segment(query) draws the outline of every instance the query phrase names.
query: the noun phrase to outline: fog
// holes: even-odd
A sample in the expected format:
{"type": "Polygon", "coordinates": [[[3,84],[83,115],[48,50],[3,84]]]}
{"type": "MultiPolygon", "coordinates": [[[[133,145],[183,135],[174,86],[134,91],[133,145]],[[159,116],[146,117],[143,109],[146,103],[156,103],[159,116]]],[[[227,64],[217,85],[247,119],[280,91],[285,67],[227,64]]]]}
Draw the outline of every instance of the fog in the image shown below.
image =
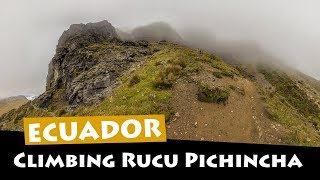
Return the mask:
{"type": "Polygon", "coordinates": [[[320,55],[319,51],[320,37],[320,10],[320,1],[316,0],[200,0],[196,1],[188,0],[108,0],[0,0],[0,7],[0,65],[0,97],[19,95],[39,94],[44,91],[48,64],[53,56],[58,39],[64,30],[68,28],[70,24],[100,21],[106,19],[116,27],[125,31],[130,30],[137,26],[159,21],[166,22],[175,28],[184,39],[195,42],[199,45],[210,45],[204,48],[215,48],[214,42],[251,42],[286,63],[320,80],[320,55]]]}

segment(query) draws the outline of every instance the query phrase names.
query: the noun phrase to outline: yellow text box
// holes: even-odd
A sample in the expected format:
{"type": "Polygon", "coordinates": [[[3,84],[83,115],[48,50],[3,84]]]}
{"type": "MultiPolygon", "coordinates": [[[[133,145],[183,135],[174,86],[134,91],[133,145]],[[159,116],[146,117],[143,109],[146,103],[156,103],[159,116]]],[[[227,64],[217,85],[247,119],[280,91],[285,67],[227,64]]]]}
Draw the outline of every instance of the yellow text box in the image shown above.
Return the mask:
{"type": "Polygon", "coordinates": [[[56,117],[34,118],[24,118],[24,126],[25,144],[28,145],[63,144],[78,144],[113,143],[123,143],[146,142],[166,142],[165,115],[132,115],[130,116],[103,116],[81,117],[56,117]]]}

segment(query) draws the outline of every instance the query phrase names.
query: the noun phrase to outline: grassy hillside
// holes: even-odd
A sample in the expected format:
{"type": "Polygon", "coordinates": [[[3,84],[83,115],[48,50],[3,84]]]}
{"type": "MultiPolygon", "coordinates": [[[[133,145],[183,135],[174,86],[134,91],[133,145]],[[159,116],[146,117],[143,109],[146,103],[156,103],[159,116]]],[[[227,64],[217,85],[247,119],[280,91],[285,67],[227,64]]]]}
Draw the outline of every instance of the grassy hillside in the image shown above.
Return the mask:
{"type": "Polygon", "coordinates": [[[202,70],[202,63],[206,63],[213,67],[224,76],[234,76],[238,74],[238,72],[224,63],[218,58],[210,54],[202,52],[202,51],[168,43],[154,43],[152,47],[159,50],[158,52],[154,54],[144,61],[144,64],[135,70],[134,73],[128,73],[123,75],[122,78],[123,85],[110,97],[97,106],[89,107],[82,107],[71,113],[71,115],[109,115],[132,114],[152,114],[165,113],[168,121],[174,112],[170,109],[169,101],[172,95],[171,88],[179,78],[187,77],[202,70]]]}
{"type": "Polygon", "coordinates": [[[18,108],[24,104],[28,101],[25,97],[16,97],[14,98],[9,98],[0,100],[0,116],[5,113],[9,112],[10,110],[18,108]]]}
{"type": "Polygon", "coordinates": [[[294,81],[291,77],[284,73],[277,70],[271,69],[267,67],[260,67],[260,71],[265,77],[272,85],[276,89],[273,91],[261,90],[265,97],[268,105],[268,111],[272,119],[286,126],[290,131],[291,135],[288,141],[292,144],[305,145],[313,145],[320,146],[320,138],[319,134],[320,126],[320,110],[314,99],[308,96],[305,89],[300,81],[294,81]]]}

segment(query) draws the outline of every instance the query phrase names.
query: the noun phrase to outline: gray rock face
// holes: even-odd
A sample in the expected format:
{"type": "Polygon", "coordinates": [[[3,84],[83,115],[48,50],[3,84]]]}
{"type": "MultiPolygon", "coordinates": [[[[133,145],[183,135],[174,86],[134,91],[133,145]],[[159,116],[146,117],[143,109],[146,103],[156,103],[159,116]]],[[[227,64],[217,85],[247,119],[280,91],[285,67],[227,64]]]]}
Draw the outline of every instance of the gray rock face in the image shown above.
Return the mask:
{"type": "Polygon", "coordinates": [[[60,78],[65,77],[65,80],[70,79],[66,76],[68,76],[68,72],[65,67],[69,65],[81,66],[81,68],[90,68],[95,64],[89,60],[87,61],[86,57],[79,57],[75,56],[77,49],[85,46],[92,43],[97,43],[107,41],[117,41],[119,38],[114,27],[107,21],[102,21],[97,23],[77,24],[71,25],[69,29],[63,32],[62,36],[59,39],[55,55],[49,65],[49,69],[47,79],[47,89],[54,88],[60,84],[58,83],[62,83],[66,84],[67,82],[60,78]],[[64,61],[68,58],[68,62],[64,61]]]}
{"type": "Polygon", "coordinates": [[[105,63],[102,63],[95,66],[89,71],[80,75],[73,80],[70,84],[70,85],[67,89],[67,94],[68,102],[73,105],[81,104],[81,103],[85,104],[89,104],[100,101],[100,100],[106,96],[108,92],[111,92],[112,88],[112,84],[116,78],[105,63]]]}
{"type": "Polygon", "coordinates": [[[57,49],[63,48],[67,48],[69,50],[73,50],[78,47],[90,43],[94,43],[101,42],[109,40],[119,39],[118,34],[117,36],[116,29],[107,21],[106,20],[99,22],[95,23],[79,24],[75,24],[71,25],[69,29],[66,31],[64,31],[58,42],[57,49]]]}
{"type": "Polygon", "coordinates": [[[113,90],[119,83],[119,76],[134,63],[138,61],[144,56],[152,54],[152,52],[148,47],[148,42],[122,42],[119,38],[114,27],[106,21],[101,21],[103,22],[71,25],[69,29],[63,33],[59,40],[57,47],[56,53],[49,65],[47,80],[46,92],[38,98],[38,106],[41,108],[48,108],[52,102],[57,101],[56,98],[62,99],[69,104],[69,106],[75,107],[81,105],[89,105],[94,104],[100,101],[105,97],[111,94],[113,90]],[[55,92],[60,92],[57,96],[55,92]]]}

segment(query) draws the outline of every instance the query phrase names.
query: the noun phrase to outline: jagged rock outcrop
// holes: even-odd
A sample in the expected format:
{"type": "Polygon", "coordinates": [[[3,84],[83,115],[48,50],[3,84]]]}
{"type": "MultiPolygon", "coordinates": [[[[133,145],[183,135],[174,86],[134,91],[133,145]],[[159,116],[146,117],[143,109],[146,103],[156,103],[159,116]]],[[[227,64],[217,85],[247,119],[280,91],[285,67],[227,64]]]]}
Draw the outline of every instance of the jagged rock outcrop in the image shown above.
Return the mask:
{"type": "Polygon", "coordinates": [[[114,27],[107,21],[102,21],[97,23],[79,24],[71,25],[69,29],[63,33],[58,42],[56,53],[49,65],[49,69],[47,79],[46,92],[38,98],[38,106],[41,108],[47,108],[54,101],[54,97],[56,90],[62,90],[59,98],[63,98],[69,105],[76,106],[85,104],[90,105],[98,102],[110,93],[117,84],[118,82],[117,77],[134,62],[136,56],[150,54],[150,50],[148,50],[146,42],[134,43],[134,48],[118,52],[110,49],[117,43],[123,43],[120,39],[114,27]],[[99,46],[93,46],[99,42],[99,46]]]}
{"type": "Polygon", "coordinates": [[[97,43],[107,41],[115,41],[119,39],[115,29],[108,21],[102,21],[97,23],[79,24],[75,24],[71,25],[69,29],[63,32],[58,42],[56,53],[49,65],[49,70],[47,80],[47,89],[54,88],[60,85],[60,83],[67,85],[69,80],[68,76],[69,72],[65,71],[71,68],[65,68],[69,65],[78,66],[77,69],[84,68],[88,68],[92,67],[96,63],[89,60],[91,59],[85,59],[86,57],[75,56],[79,48],[80,48],[92,43],[97,43]],[[65,61],[66,58],[69,61],[65,61]]]}

